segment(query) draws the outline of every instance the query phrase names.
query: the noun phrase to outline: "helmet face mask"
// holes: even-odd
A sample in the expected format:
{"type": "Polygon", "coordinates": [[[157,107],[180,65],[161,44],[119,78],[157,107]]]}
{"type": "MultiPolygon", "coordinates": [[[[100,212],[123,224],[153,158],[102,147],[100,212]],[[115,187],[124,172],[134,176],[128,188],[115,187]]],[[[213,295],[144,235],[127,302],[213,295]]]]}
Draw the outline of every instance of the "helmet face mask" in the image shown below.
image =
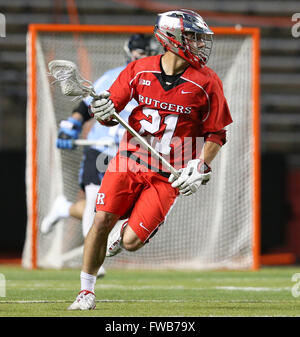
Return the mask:
{"type": "Polygon", "coordinates": [[[213,33],[199,14],[189,10],[177,10],[159,14],[155,27],[154,33],[158,41],[162,44],[164,48],[176,54],[184,59],[196,68],[202,68],[208,61],[212,47],[213,41],[213,33]]]}
{"type": "Polygon", "coordinates": [[[212,35],[197,33],[187,33],[189,34],[184,33],[183,35],[186,48],[194,55],[196,55],[199,59],[201,63],[206,64],[208,61],[212,48],[213,40],[212,35]]]}

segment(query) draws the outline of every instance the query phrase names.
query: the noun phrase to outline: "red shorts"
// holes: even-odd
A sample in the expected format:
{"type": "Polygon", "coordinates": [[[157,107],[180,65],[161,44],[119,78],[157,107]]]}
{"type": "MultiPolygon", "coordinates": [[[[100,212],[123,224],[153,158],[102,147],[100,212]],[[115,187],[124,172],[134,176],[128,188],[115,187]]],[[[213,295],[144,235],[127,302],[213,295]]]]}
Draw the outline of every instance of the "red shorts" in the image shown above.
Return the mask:
{"type": "Polygon", "coordinates": [[[164,221],[166,216],[174,202],[178,194],[178,190],[171,187],[167,178],[158,173],[146,170],[144,166],[137,164],[133,160],[117,155],[110,163],[102,181],[98,194],[96,202],[96,211],[103,211],[119,215],[122,218],[129,218],[128,224],[140,239],[143,242],[147,241],[164,221]],[[123,167],[127,165],[128,170],[116,170],[116,164],[121,162],[123,167]]]}

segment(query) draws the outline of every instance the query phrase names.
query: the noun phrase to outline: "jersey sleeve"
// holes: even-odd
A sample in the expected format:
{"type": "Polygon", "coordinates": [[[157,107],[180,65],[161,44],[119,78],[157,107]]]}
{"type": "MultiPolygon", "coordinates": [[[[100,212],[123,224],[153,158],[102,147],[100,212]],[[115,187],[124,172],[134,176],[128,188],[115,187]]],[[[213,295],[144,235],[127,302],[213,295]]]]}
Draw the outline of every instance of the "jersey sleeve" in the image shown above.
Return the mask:
{"type": "Polygon", "coordinates": [[[203,128],[203,133],[217,132],[221,130],[226,126],[232,123],[232,120],[229,108],[226,99],[224,95],[222,83],[220,79],[215,75],[207,85],[205,89],[209,98],[209,111],[202,116],[203,128]]]}
{"type": "Polygon", "coordinates": [[[110,98],[114,104],[115,108],[117,112],[121,112],[132,98],[133,96],[133,91],[132,82],[134,78],[133,66],[135,62],[132,62],[128,64],[128,65],[119,75],[109,89],[110,95],[111,93],[110,98]]]}
{"type": "Polygon", "coordinates": [[[221,146],[223,146],[226,142],[226,131],[227,130],[223,129],[222,130],[214,132],[211,132],[204,135],[205,142],[206,141],[210,141],[215,143],[221,146]]]}

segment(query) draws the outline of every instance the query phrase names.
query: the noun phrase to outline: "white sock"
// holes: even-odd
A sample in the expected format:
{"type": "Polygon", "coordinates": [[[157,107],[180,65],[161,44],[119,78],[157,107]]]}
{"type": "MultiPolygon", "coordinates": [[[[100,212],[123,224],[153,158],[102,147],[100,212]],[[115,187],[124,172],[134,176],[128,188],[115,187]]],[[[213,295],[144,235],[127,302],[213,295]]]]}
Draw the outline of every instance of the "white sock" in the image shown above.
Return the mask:
{"type": "Polygon", "coordinates": [[[94,293],[94,289],[96,281],[96,276],[90,274],[84,273],[86,272],[81,271],[80,277],[81,283],[81,290],[86,290],[90,291],[94,293]]]}
{"type": "Polygon", "coordinates": [[[61,218],[68,218],[70,215],[70,208],[72,204],[73,203],[67,200],[62,200],[62,201],[58,210],[58,213],[61,218]]]}

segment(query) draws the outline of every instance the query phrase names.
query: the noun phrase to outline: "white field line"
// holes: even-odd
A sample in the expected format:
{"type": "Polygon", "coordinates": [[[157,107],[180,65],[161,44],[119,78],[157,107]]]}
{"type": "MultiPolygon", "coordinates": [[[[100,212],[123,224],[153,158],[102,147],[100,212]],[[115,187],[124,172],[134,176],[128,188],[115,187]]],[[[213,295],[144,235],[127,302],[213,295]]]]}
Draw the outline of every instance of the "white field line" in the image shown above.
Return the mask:
{"type": "MultiPolygon", "coordinates": [[[[105,299],[100,300],[96,300],[97,303],[200,303],[204,304],[211,303],[251,303],[255,304],[260,303],[276,303],[280,304],[289,303],[293,303],[294,301],[293,299],[289,300],[195,300],[159,300],[143,299],[121,300],[105,299]]],[[[1,300],[0,305],[3,304],[53,304],[64,303],[64,304],[73,302],[73,300],[5,300],[1,300]]]]}
{"type": "MultiPolygon", "coordinates": [[[[164,302],[171,303],[179,303],[190,302],[186,300],[146,300],[141,299],[137,300],[115,300],[103,299],[101,300],[96,300],[96,302],[101,303],[109,303],[109,302],[114,303],[118,303],[139,302],[157,302],[166,303],[164,302]]],[[[24,304],[43,303],[71,303],[74,301],[70,300],[12,300],[6,301],[2,300],[4,301],[0,301],[0,304],[24,304]]]]}
{"type": "Polygon", "coordinates": [[[276,292],[281,291],[291,291],[292,288],[290,287],[273,288],[271,287],[244,287],[226,286],[218,286],[213,288],[221,290],[238,291],[250,291],[259,292],[272,291],[276,292]]]}
{"type": "MultiPolygon", "coordinates": [[[[291,291],[292,287],[255,287],[243,286],[245,287],[237,286],[225,286],[203,287],[188,287],[183,285],[167,286],[144,285],[138,286],[129,286],[114,284],[96,284],[95,289],[108,289],[131,290],[190,290],[194,291],[213,290],[237,291],[258,292],[272,292],[287,291],[291,291]]],[[[48,283],[34,283],[27,286],[21,288],[16,284],[10,284],[10,288],[18,287],[19,290],[32,290],[38,288],[43,288],[48,289],[52,287],[56,290],[64,291],[65,290],[70,290],[70,288],[63,284],[62,286],[52,285],[48,283]]]]}
{"type": "MultiPolygon", "coordinates": [[[[195,302],[200,303],[288,303],[293,302],[293,299],[289,300],[200,300],[161,300],[141,299],[123,300],[104,299],[100,300],[96,300],[96,302],[101,303],[135,303],[139,302],[144,303],[193,303],[195,302]]],[[[288,287],[280,288],[254,287],[222,287],[200,288],[189,288],[181,286],[171,287],[163,288],[165,287],[146,286],[136,287],[132,287],[113,285],[112,286],[106,285],[102,285],[97,288],[105,288],[133,290],[140,289],[169,289],[180,290],[184,289],[195,290],[205,290],[212,289],[233,291],[237,290],[242,291],[246,291],[250,292],[253,291],[257,292],[274,291],[289,291],[292,289],[288,287]]],[[[0,304],[31,304],[38,303],[42,304],[57,303],[72,303],[72,300],[0,300],[0,304]]]]}
{"type": "MultiPolygon", "coordinates": [[[[269,277],[262,277],[258,276],[258,277],[251,276],[251,278],[247,277],[222,277],[222,282],[240,282],[247,281],[245,282],[265,281],[269,282],[271,281],[273,282],[286,280],[286,278],[278,277],[271,278],[269,277]]],[[[200,282],[206,281],[207,282],[217,282],[216,278],[212,277],[208,277],[204,278],[198,278],[194,279],[195,281],[200,282]]]]}

